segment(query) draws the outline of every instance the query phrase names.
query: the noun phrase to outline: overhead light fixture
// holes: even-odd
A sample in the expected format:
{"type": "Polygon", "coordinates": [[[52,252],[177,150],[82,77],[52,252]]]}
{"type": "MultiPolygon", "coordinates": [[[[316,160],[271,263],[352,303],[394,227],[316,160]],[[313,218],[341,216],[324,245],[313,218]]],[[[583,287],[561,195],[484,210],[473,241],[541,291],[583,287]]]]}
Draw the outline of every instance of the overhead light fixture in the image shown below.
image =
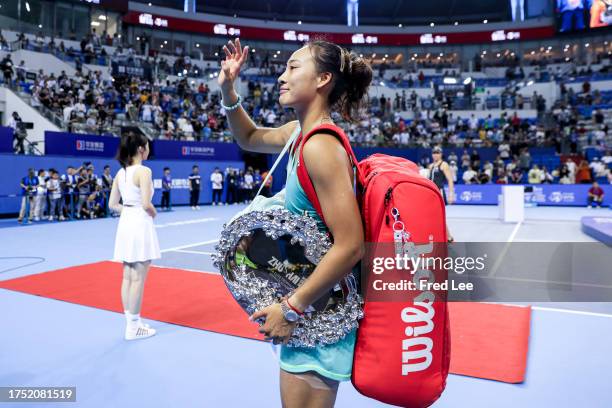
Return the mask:
{"type": "Polygon", "coordinates": [[[30,12],[31,11],[30,7],[29,2],[26,1],[25,4],[27,12],[30,12]]]}
{"type": "Polygon", "coordinates": [[[488,22],[487,18],[486,20],[485,18],[483,21],[483,24],[487,24],[488,22]]]}
{"type": "Polygon", "coordinates": [[[302,23],[301,19],[299,22],[298,20],[298,25],[301,25],[302,23]]]}
{"type": "Polygon", "coordinates": [[[454,24],[456,26],[459,24],[458,21],[455,21],[454,24]]]}
{"type": "Polygon", "coordinates": [[[464,85],[468,85],[472,82],[472,78],[470,77],[468,77],[464,79],[463,83],[464,85]]]}
{"type": "Polygon", "coordinates": [[[398,25],[399,28],[402,28],[403,26],[400,22],[398,25]]]}
{"type": "Polygon", "coordinates": [[[97,21],[92,21],[91,24],[91,26],[98,26],[101,24],[97,21]]]}
{"type": "Polygon", "coordinates": [[[452,77],[444,77],[443,79],[443,83],[446,84],[457,84],[457,79],[452,77]]]}
{"type": "Polygon", "coordinates": [[[98,18],[99,20],[106,21],[107,19],[108,18],[104,15],[100,15],[98,18]]]}
{"type": "Polygon", "coordinates": [[[434,27],[435,23],[434,25],[434,22],[431,22],[430,25],[432,27],[434,27]]]}

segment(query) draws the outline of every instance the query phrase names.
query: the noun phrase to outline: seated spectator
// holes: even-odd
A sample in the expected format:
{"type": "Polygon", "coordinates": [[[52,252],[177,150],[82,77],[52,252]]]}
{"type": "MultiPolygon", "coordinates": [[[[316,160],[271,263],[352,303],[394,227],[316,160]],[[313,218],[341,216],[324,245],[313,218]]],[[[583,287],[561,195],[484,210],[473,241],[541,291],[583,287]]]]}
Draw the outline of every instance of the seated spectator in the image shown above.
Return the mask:
{"type": "Polygon", "coordinates": [[[543,176],[542,172],[537,165],[534,164],[532,168],[529,170],[528,175],[528,183],[531,184],[538,184],[542,183],[542,180],[543,176]]]}
{"type": "Polygon", "coordinates": [[[465,184],[477,184],[478,182],[477,176],[478,176],[477,172],[471,167],[468,167],[468,168],[463,174],[462,178],[465,184]]]}
{"type": "Polygon", "coordinates": [[[523,178],[523,174],[522,170],[518,167],[517,167],[512,170],[511,174],[510,179],[511,184],[519,184],[521,183],[523,178]]]}
{"type": "Polygon", "coordinates": [[[588,191],[588,208],[592,208],[593,205],[597,206],[602,207],[603,203],[604,195],[604,191],[595,180],[592,185],[592,186],[588,191]]]}
{"type": "Polygon", "coordinates": [[[505,172],[506,171],[500,170],[499,175],[496,181],[496,184],[508,184],[508,178],[505,172]]]}
{"type": "Polygon", "coordinates": [[[588,184],[592,182],[591,170],[590,169],[588,164],[586,160],[582,160],[577,170],[576,175],[576,183],[583,184],[588,184]]]}
{"type": "Polygon", "coordinates": [[[548,184],[552,184],[554,180],[554,178],[553,176],[547,168],[545,165],[542,170],[542,183],[548,184]]]}
{"type": "Polygon", "coordinates": [[[602,161],[601,161],[596,156],[590,164],[589,167],[592,171],[592,173],[595,178],[604,177],[606,176],[607,170],[605,166],[602,161]]]}

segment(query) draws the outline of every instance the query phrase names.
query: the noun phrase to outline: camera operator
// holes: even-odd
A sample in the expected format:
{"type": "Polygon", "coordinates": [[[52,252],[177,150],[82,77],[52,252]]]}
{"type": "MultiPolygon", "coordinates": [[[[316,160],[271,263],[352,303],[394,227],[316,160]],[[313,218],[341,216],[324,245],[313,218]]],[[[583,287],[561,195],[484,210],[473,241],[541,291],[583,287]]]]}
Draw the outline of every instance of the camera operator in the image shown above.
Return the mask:
{"type": "Polygon", "coordinates": [[[34,202],[34,193],[36,192],[38,184],[38,179],[33,168],[29,168],[28,171],[28,175],[22,178],[20,184],[22,191],[22,197],[21,206],[19,214],[18,222],[21,223],[27,212],[29,213],[28,216],[29,221],[31,222],[34,215],[32,209],[34,202]],[[29,211],[26,211],[27,208],[29,211]]]}

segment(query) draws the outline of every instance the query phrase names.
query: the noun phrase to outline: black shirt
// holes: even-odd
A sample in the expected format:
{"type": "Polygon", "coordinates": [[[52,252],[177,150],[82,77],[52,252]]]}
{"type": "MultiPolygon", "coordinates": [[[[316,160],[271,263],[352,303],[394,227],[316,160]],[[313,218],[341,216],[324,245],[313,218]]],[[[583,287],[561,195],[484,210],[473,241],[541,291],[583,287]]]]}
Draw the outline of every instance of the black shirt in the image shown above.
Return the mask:
{"type": "Polygon", "coordinates": [[[439,163],[441,164],[436,165],[432,165],[429,178],[434,182],[438,188],[442,189],[447,181],[446,176],[440,167],[444,162],[439,163]]]}
{"type": "Polygon", "coordinates": [[[200,182],[201,176],[198,174],[191,173],[189,177],[190,186],[192,190],[199,190],[200,188],[200,182]]]}

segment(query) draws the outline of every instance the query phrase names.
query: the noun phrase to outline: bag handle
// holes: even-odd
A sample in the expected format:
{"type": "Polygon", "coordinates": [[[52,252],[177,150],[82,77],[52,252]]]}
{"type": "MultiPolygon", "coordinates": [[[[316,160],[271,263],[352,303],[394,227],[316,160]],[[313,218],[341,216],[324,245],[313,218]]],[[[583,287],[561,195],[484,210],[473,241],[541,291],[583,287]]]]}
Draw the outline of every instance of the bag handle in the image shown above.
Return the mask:
{"type": "Polygon", "coordinates": [[[273,165],[269,171],[261,184],[257,193],[255,197],[259,196],[263,188],[280,162],[287,151],[301,133],[301,129],[299,123],[298,124],[290,137],[273,165]]]}

